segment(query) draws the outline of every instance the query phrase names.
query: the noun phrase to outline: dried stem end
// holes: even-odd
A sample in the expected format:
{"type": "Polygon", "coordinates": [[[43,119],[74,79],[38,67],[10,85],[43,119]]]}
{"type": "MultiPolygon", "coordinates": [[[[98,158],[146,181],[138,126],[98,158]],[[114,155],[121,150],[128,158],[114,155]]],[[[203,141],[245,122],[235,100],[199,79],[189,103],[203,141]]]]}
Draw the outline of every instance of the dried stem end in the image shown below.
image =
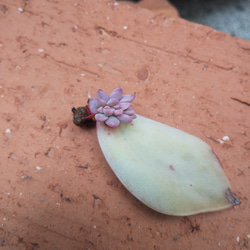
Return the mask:
{"type": "Polygon", "coordinates": [[[76,126],[83,127],[94,127],[96,123],[94,116],[94,115],[89,109],[88,105],[87,105],[84,107],[72,108],[73,116],[73,122],[76,126]]]}
{"type": "Polygon", "coordinates": [[[241,203],[238,199],[232,192],[229,188],[226,190],[226,194],[225,192],[227,200],[233,205],[236,206],[236,205],[240,205],[241,203]]]}

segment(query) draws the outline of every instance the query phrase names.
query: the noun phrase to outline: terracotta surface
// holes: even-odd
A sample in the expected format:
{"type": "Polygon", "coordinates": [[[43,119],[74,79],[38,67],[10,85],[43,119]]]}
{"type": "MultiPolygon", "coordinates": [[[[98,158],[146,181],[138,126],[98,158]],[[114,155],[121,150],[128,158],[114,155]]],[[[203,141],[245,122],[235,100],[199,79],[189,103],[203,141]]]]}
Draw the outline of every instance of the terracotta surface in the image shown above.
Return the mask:
{"type": "Polygon", "coordinates": [[[168,18],[145,9],[111,1],[57,1],[53,0],[13,1],[2,0],[0,4],[0,73],[1,121],[0,222],[0,244],[3,249],[191,249],[249,249],[250,221],[249,215],[250,197],[250,163],[250,136],[249,95],[250,42],[235,38],[207,27],[187,22],[178,18],[168,18]],[[209,144],[219,156],[234,192],[241,201],[241,205],[231,209],[185,217],[170,217],[153,211],[134,198],[120,183],[106,162],[98,144],[95,129],[84,130],[73,125],[71,108],[86,105],[88,90],[94,96],[99,88],[109,92],[119,85],[124,89],[124,93],[136,93],[134,108],[137,113],[183,130],[199,137],[209,144]],[[229,140],[218,142],[225,136],[229,136],[229,140]]]}
{"type": "Polygon", "coordinates": [[[138,6],[144,8],[154,11],[154,12],[159,14],[163,14],[167,17],[178,17],[179,15],[179,14],[176,8],[167,1],[165,0],[143,0],[136,3],[131,2],[127,4],[129,4],[138,7],[138,6]]]}

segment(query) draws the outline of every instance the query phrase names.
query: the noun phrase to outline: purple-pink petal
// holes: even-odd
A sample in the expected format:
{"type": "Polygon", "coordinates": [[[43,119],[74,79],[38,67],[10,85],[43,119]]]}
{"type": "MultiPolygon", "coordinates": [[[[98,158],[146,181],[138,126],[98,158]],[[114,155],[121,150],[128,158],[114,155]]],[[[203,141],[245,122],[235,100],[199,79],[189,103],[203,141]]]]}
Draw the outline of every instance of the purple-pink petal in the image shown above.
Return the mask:
{"type": "Polygon", "coordinates": [[[117,127],[118,125],[119,127],[120,122],[116,117],[112,116],[108,118],[105,122],[107,125],[113,128],[117,127]]]}
{"type": "Polygon", "coordinates": [[[100,107],[96,110],[100,113],[103,113],[103,107],[100,107]]]}
{"type": "Polygon", "coordinates": [[[113,114],[116,116],[122,115],[123,114],[123,110],[121,109],[117,109],[119,110],[115,110],[113,114]]]}
{"type": "Polygon", "coordinates": [[[116,109],[121,109],[121,105],[119,104],[116,105],[112,107],[116,109]]]}
{"type": "Polygon", "coordinates": [[[135,99],[135,95],[124,95],[120,100],[120,102],[130,102],[130,103],[135,99]]]}
{"type": "Polygon", "coordinates": [[[117,105],[115,104],[119,103],[119,100],[115,98],[111,98],[107,101],[107,105],[112,106],[117,105]]]}
{"type": "Polygon", "coordinates": [[[110,116],[114,113],[115,109],[111,107],[107,106],[106,105],[103,109],[103,113],[107,116],[110,116]]]}
{"type": "Polygon", "coordinates": [[[128,123],[132,122],[132,117],[128,115],[124,114],[121,115],[116,117],[121,121],[119,122],[128,123]]]}
{"type": "Polygon", "coordinates": [[[109,118],[103,114],[96,114],[95,117],[96,120],[102,122],[107,120],[109,118]]]}
{"type": "Polygon", "coordinates": [[[122,88],[121,87],[117,87],[109,96],[109,98],[115,98],[119,100],[122,98],[123,92],[122,88]]]}
{"type": "Polygon", "coordinates": [[[104,99],[97,98],[96,106],[98,110],[99,107],[102,107],[106,105],[106,101],[102,100],[104,99]]]}
{"type": "Polygon", "coordinates": [[[98,98],[102,99],[107,102],[109,98],[107,94],[105,93],[107,92],[102,91],[104,90],[99,89],[97,94],[97,98],[98,98]]]}
{"type": "Polygon", "coordinates": [[[121,109],[124,110],[130,108],[132,106],[131,103],[120,103],[121,109]]]}
{"type": "Polygon", "coordinates": [[[131,109],[128,109],[124,111],[124,114],[130,115],[134,115],[135,113],[135,111],[131,109]]]}
{"type": "Polygon", "coordinates": [[[89,102],[88,105],[91,112],[95,114],[98,112],[97,109],[97,104],[96,106],[97,102],[97,98],[92,98],[88,100],[90,101],[89,102]]]}

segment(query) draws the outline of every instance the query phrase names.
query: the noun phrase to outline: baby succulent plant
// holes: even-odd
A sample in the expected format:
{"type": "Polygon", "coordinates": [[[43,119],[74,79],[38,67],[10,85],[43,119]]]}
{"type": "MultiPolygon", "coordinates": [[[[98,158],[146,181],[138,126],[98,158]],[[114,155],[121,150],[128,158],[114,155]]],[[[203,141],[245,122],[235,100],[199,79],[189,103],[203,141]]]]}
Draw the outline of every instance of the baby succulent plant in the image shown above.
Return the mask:
{"type": "Polygon", "coordinates": [[[198,138],[182,131],[147,118],[137,114],[136,116],[131,104],[135,97],[134,95],[124,95],[122,90],[119,86],[109,96],[103,90],[99,90],[96,97],[89,99],[85,120],[94,119],[96,122],[97,134],[100,146],[105,157],[110,166],[118,178],[129,191],[144,204],[161,213],[170,215],[181,216],[220,210],[228,208],[235,205],[239,205],[240,201],[236,197],[231,190],[231,186],[224,172],[220,162],[214,151],[204,142],[198,138]]]}
{"type": "Polygon", "coordinates": [[[116,128],[122,123],[131,123],[136,117],[135,112],[132,108],[131,102],[135,99],[135,95],[123,95],[123,91],[121,87],[117,87],[109,96],[102,90],[99,89],[96,98],[91,98],[89,101],[89,109],[95,116],[96,121],[101,122],[105,122],[105,124],[112,128],[116,128]]]}

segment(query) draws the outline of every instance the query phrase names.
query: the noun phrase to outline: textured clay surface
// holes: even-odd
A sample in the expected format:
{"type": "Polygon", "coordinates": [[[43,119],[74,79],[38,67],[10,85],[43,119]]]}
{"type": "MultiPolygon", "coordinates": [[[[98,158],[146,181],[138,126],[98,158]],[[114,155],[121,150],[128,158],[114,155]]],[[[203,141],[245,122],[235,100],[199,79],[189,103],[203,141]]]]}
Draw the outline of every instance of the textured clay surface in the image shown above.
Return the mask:
{"type": "Polygon", "coordinates": [[[123,2],[118,3],[111,0],[88,1],[44,0],[29,1],[19,0],[14,1],[0,0],[0,72],[1,130],[0,193],[0,244],[3,249],[75,249],[143,249],[249,249],[250,225],[249,211],[250,201],[250,106],[250,82],[249,78],[250,60],[250,42],[235,38],[207,27],[187,22],[177,17],[168,18],[164,15],[123,2]],[[98,144],[95,128],[86,130],[76,127],[72,122],[71,108],[86,105],[89,90],[93,97],[100,87],[108,93],[120,85],[126,94],[136,93],[134,108],[137,113],[155,120],[183,130],[200,138],[210,145],[219,157],[236,195],[242,202],[240,206],[217,212],[207,213],[186,217],[176,217],[163,215],[149,209],[136,199],[123,187],[106,162],[98,144]]]}

